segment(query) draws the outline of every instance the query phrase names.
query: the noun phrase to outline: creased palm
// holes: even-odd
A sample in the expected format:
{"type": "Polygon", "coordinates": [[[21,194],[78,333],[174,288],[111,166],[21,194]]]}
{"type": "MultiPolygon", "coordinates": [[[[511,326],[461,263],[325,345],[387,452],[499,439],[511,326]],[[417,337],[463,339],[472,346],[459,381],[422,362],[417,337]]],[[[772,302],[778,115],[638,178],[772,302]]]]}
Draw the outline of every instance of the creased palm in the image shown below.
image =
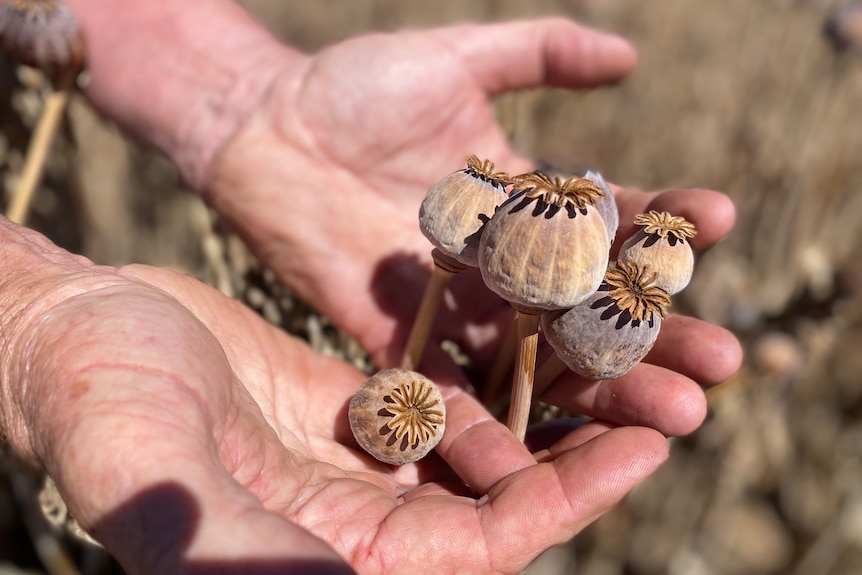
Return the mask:
{"type": "Polygon", "coordinates": [[[443,381],[449,415],[447,432],[435,458],[396,469],[380,464],[356,449],[346,425],[345,404],[364,377],[342,362],[312,353],[304,344],[271,327],[243,307],[194,280],[165,271],[135,265],[116,274],[99,269],[69,269],[63,290],[74,295],[55,303],[33,329],[20,335],[11,349],[33,360],[30,402],[24,402],[26,417],[39,432],[30,437],[34,452],[54,476],[77,518],[110,548],[131,573],[169,573],[219,567],[224,572],[262,573],[335,568],[341,557],[362,573],[517,572],[544,548],[565,540],[613,503],[662,460],[667,448],[662,434],[646,428],[612,428],[597,423],[581,427],[537,455],[542,464],[452,381],[443,381]]]}

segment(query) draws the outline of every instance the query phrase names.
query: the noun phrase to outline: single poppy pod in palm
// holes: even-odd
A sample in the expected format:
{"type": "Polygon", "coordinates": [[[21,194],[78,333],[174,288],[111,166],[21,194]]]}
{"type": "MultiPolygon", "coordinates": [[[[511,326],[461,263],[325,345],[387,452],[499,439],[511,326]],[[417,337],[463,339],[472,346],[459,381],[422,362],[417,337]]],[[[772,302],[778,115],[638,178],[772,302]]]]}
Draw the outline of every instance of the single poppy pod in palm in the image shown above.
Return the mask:
{"type": "Polygon", "coordinates": [[[670,302],[668,293],[654,284],[658,275],[647,266],[641,267],[631,262],[619,262],[616,267],[608,270],[604,280],[597,291],[583,302],[569,310],[549,312],[542,316],[541,325],[546,338],[558,356],[569,369],[586,378],[596,380],[616,378],[625,374],[644,358],[655,342],[670,302]]]}
{"type": "Polygon", "coordinates": [[[392,368],[379,371],[365,382],[351,399],[348,410],[348,417],[354,437],[363,449],[378,460],[394,465],[401,465],[419,460],[432,451],[440,441],[445,431],[445,405],[437,385],[421,374],[410,370],[392,368]]]}
{"type": "Polygon", "coordinates": [[[618,257],[618,261],[630,261],[641,267],[647,266],[658,275],[655,284],[672,295],[678,293],[687,286],[691,279],[694,267],[694,254],[689,241],[697,232],[696,227],[684,218],[665,212],[652,211],[636,215],[634,223],[642,228],[623,243],[618,257]]]}

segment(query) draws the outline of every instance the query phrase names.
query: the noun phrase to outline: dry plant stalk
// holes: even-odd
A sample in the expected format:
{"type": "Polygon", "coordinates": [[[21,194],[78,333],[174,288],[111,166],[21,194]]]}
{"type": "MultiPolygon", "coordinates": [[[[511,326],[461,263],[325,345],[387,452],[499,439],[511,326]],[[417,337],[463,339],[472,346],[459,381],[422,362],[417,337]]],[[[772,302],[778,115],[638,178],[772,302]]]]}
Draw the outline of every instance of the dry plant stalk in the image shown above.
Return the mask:
{"type": "Polygon", "coordinates": [[[535,311],[519,310],[516,318],[517,330],[517,344],[511,402],[507,422],[507,426],[519,441],[524,441],[529,420],[533,391],[533,386],[537,352],[539,322],[541,315],[535,311]]]}
{"type": "Polygon", "coordinates": [[[447,285],[453,276],[467,267],[452,259],[445,256],[438,248],[433,248],[432,255],[435,264],[430,278],[423,295],[420,306],[410,332],[400,367],[406,370],[415,370],[420,362],[433,324],[447,285]]]}
{"type": "Polygon", "coordinates": [[[433,185],[429,190],[420,207],[419,216],[420,230],[433,245],[432,256],[435,265],[410,332],[401,365],[405,369],[414,369],[418,366],[446,287],[453,275],[469,267],[478,266],[478,244],[485,222],[489,220],[497,206],[507,198],[505,188],[509,182],[509,176],[504,172],[496,171],[493,162],[471,155],[467,159],[465,168],[451,173],[433,185]]]}
{"type": "Polygon", "coordinates": [[[7,219],[19,224],[25,224],[38,185],[41,179],[51,145],[63,117],[70,94],[70,90],[56,90],[49,94],[44,103],[37,125],[27,149],[25,161],[19,181],[6,212],[7,219]]]}
{"type": "Polygon", "coordinates": [[[537,398],[561,375],[569,368],[558,355],[553,351],[549,357],[537,368],[534,378],[533,398],[537,398]]]}
{"type": "Polygon", "coordinates": [[[7,217],[17,223],[24,223],[30,208],[34,194],[40,180],[51,143],[58,128],[77,77],[85,65],[85,43],[78,22],[67,6],[59,0],[17,0],[0,5],[0,46],[12,59],[41,70],[50,78],[54,90],[45,101],[36,129],[28,148],[22,175],[7,212],[7,217]]]}
{"type": "Polygon", "coordinates": [[[517,341],[517,321],[513,320],[507,328],[495,355],[493,362],[482,388],[482,401],[485,406],[491,408],[497,403],[500,397],[504,381],[512,372],[517,341]]]}

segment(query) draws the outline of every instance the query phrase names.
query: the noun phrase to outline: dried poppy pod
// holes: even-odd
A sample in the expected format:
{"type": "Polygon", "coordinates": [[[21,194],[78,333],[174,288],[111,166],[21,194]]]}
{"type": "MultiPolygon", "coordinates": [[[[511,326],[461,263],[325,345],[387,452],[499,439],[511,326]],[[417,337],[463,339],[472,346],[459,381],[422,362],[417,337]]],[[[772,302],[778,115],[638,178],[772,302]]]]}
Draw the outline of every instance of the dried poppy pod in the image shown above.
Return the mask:
{"type": "MultiPolygon", "coordinates": [[[[589,180],[603,191],[604,195],[596,199],[595,206],[600,213],[605,223],[609,239],[609,245],[613,243],[619,223],[619,213],[614,194],[600,173],[588,170],[584,174],[583,179],[589,180]]],[[[568,178],[562,173],[553,170],[547,173],[554,177],[568,178]]]]}
{"type": "MultiPolygon", "coordinates": [[[[642,360],[652,347],[659,333],[662,320],[670,303],[668,292],[654,285],[657,275],[647,266],[641,267],[631,262],[619,262],[617,267],[609,269],[599,289],[582,303],[566,311],[554,311],[543,315],[541,323],[544,334],[560,360],[570,369],[581,376],[595,380],[616,378],[626,373],[642,360]]],[[[540,387],[544,387],[551,381],[543,381],[540,387]]],[[[537,383],[537,394],[542,391],[537,383]]]]}
{"type": "Polygon", "coordinates": [[[841,53],[849,50],[862,51],[862,3],[857,1],[846,3],[832,9],[827,16],[823,26],[823,32],[826,38],[832,45],[837,52],[841,53]]]}
{"type": "Polygon", "coordinates": [[[597,186],[602,189],[604,195],[596,200],[596,207],[604,220],[609,239],[609,245],[613,243],[619,224],[619,213],[614,194],[600,173],[588,170],[583,177],[592,182],[597,186]]]}
{"type": "Polygon", "coordinates": [[[469,267],[478,266],[477,249],[483,227],[498,206],[508,197],[504,189],[510,180],[509,175],[494,170],[494,164],[488,160],[480,160],[473,154],[467,160],[467,167],[445,177],[430,188],[420,207],[419,216],[420,229],[435,247],[432,251],[434,267],[409,334],[401,364],[403,369],[414,369],[418,367],[435,317],[446,287],[453,275],[469,267]]]}
{"type": "MultiPolygon", "coordinates": [[[[497,357],[482,389],[482,399],[485,405],[491,406],[497,402],[500,387],[507,372],[511,370],[511,349],[514,349],[515,331],[511,330],[498,350],[497,357]]],[[[608,235],[609,249],[614,241],[619,222],[619,213],[615,198],[612,191],[600,173],[587,170],[583,178],[590,181],[603,191],[604,195],[596,200],[595,206],[603,218],[608,235]]],[[[552,167],[540,169],[552,178],[560,177],[564,180],[571,176],[552,167]]]]}
{"type": "Polygon", "coordinates": [[[570,308],[594,292],[600,283],[607,267],[609,239],[604,221],[595,204],[605,195],[604,191],[590,180],[572,177],[564,181],[559,177],[552,179],[540,171],[513,177],[513,189],[508,200],[502,204],[487,224],[480,240],[479,261],[482,277],[490,289],[520,309],[534,310],[537,314],[545,310],[570,308]]]}
{"type": "Polygon", "coordinates": [[[697,231],[694,225],[682,217],[674,216],[667,212],[650,211],[635,216],[634,223],[642,228],[623,243],[618,257],[619,261],[631,261],[642,267],[649,266],[657,275],[656,285],[672,295],[684,289],[691,279],[694,267],[694,255],[688,239],[696,235],[697,231]]]}
{"type": "Polygon", "coordinates": [[[0,0],[0,45],[14,59],[24,64],[38,68],[46,72],[55,81],[69,82],[83,69],[85,61],[85,45],[83,36],[76,18],[68,7],[59,0],[0,0]]]}
{"type": "Polygon", "coordinates": [[[494,171],[494,164],[488,160],[481,160],[472,154],[467,160],[467,167],[446,176],[430,188],[420,207],[419,217],[420,229],[430,242],[446,255],[467,266],[478,267],[478,252],[479,239],[484,225],[491,217],[497,207],[507,199],[505,188],[510,182],[509,176],[503,172],[494,171]]]}
{"type": "Polygon", "coordinates": [[[445,405],[438,388],[432,381],[417,372],[401,369],[386,369],[380,371],[365,382],[350,401],[348,415],[352,432],[360,446],[373,457],[388,464],[399,465],[417,461],[429,453],[441,440],[445,430],[445,405]]]}
{"type": "Polygon", "coordinates": [[[518,439],[524,440],[530,411],[540,315],[545,310],[568,308],[577,304],[596,290],[606,270],[609,244],[605,223],[595,206],[596,200],[604,196],[604,191],[589,180],[573,177],[564,181],[559,177],[552,179],[541,171],[513,177],[513,191],[508,200],[501,205],[487,224],[480,240],[479,265],[483,280],[490,289],[511,303],[516,310],[517,343],[515,361],[515,373],[507,425],[518,439]]]}

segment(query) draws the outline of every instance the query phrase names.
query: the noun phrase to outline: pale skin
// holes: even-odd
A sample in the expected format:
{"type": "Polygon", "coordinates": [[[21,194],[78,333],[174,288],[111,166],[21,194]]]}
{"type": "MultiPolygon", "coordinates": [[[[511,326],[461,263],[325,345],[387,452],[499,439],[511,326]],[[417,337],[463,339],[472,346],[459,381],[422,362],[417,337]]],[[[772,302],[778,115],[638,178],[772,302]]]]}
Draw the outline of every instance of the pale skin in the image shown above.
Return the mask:
{"type": "MultiPolygon", "coordinates": [[[[597,417],[580,428],[566,421],[532,433],[525,448],[478,403],[461,374],[432,351],[422,369],[443,387],[448,417],[446,434],[432,458],[396,469],[377,463],[358,450],[348,430],[345,405],[365,376],[338,360],[321,356],[207,286],[173,272],[142,266],[108,269],[66,253],[40,236],[3,220],[0,266],[0,382],[3,430],[17,453],[50,471],[78,520],[108,547],[129,573],[349,573],[517,573],[547,547],[570,539],[656,469],[668,455],[666,436],[689,433],[702,422],[707,407],[699,384],[714,384],[730,376],[740,365],[740,348],[729,332],[697,320],[672,315],[647,363],[616,381],[588,382],[563,377],[546,391],[545,400],[597,417]]],[[[150,3],[73,0],[91,43],[90,101],[136,135],[161,147],[195,188],[240,231],[257,255],[290,287],[360,341],[380,366],[396,365],[430,265],[430,247],[417,228],[418,205],[427,188],[473,153],[493,159],[500,169],[521,172],[532,165],[509,149],[488,100],[496,94],[546,83],[573,89],[617,81],[634,67],[635,54],[625,42],[560,19],[359,37],[309,56],[280,45],[232,3],[218,0],[150,3]]],[[[489,360],[499,329],[510,317],[507,306],[484,291],[475,273],[456,278],[440,336],[456,337],[480,364],[489,360]]],[[[733,207],[723,195],[705,190],[675,190],[659,194],[617,190],[623,222],[647,208],[675,212],[698,225],[695,248],[706,248],[726,234],[733,224],[733,207]]]]}

